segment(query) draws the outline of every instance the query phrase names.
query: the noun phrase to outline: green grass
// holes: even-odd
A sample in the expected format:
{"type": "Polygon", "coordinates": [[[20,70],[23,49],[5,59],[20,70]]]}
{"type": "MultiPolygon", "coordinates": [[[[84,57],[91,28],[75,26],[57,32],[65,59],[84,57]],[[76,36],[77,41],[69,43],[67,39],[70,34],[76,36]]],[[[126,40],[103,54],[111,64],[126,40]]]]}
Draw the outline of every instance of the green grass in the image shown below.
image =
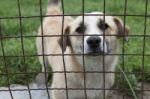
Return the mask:
{"type": "MultiPolygon", "coordinates": [[[[140,35],[142,36],[131,36],[129,37],[129,41],[125,44],[124,54],[139,54],[137,55],[127,55],[122,58],[122,56],[120,56],[120,60],[118,65],[123,66],[125,72],[141,72],[144,63],[144,72],[146,72],[146,74],[144,74],[144,81],[146,82],[150,82],[150,27],[150,17],[147,17],[147,22],[146,35],[149,35],[145,39],[144,57],[144,61],[142,61],[143,57],[143,46],[144,38],[142,35],[144,35],[144,23],[145,19],[144,17],[126,16],[126,23],[130,28],[130,35],[140,35]]],[[[0,86],[6,86],[7,84],[7,76],[9,76],[10,83],[13,83],[26,84],[25,81],[29,81],[29,83],[32,79],[36,74],[37,73],[24,75],[25,74],[13,74],[16,73],[35,72],[39,72],[41,68],[40,63],[39,65],[38,57],[35,56],[31,57],[14,57],[17,56],[22,56],[23,52],[20,38],[6,38],[1,40],[3,42],[5,57],[6,55],[5,59],[2,57],[0,57],[0,74],[5,73],[6,73],[6,71],[5,64],[8,69],[9,74],[11,75],[0,75],[0,86]],[[9,56],[13,56],[11,57],[7,57],[9,56]]],[[[0,31],[3,36],[20,36],[21,31],[20,33],[21,28],[20,27],[20,22],[18,18],[8,19],[10,18],[6,19],[1,19],[0,21],[1,27],[1,31],[0,31]]],[[[39,0],[20,0],[21,12],[22,16],[28,17],[31,16],[36,16],[40,15],[40,11],[39,0]]],[[[17,17],[19,16],[17,4],[17,0],[9,1],[11,0],[1,0],[0,3],[1,4],[0,9],[0,17],[17,17]]],[[[35,17],[33,18],[23,18],[22,21],[22,32],[24,36],[27,36],[32,35],[32,36],[36,35],[38,27],[40,26],[40,18],[35,17]]],[[[128,0],[127,5],[127,14],[129,14],[144,15],[145,11],[145,4],[144,0],[128,0]]],[[[124,14],[124,0],[106,0],[106,13],[111,14],[124,14]]],[[[81,14],[82,12],[82,1],[80,0],[64,0],[65,8],[65,14],[81,14]]],[[[98,11],[103,11],[104,9],[104,4],[103,0],[85,0],[85,12],[98,11]]],[[[36,54],[35,38],[23,38],[25,55],[31,56],[36,54]]],[[[116,78],[117,86],[124,89],[129,88],[127,83],[124,79],[120,74],[116,74],[116,78]]],[[[143,79],[140,73],[133,73],[132,75],[128,74],[127,76],[131,82],[133,86],[136,86],[134,78],[139,82],[143,79]]],[[[42,0],[42,7],[43,15],[45,15],[47,4],[47,0],[42,0]]],[[[3,55],[2,50],[2,46],[0,43],[0,56],[4,56],[3,55]]],[[[150,4],[149,2],[148,9],[148,15],[150,15],[150,4]]],[[[122,40],[120,40],[120,44],[123,45],[122,40]]],[[[118,68],[117,71],[121,71],[118,68]]],[[[121,17],[122,19],[125,17],[121,17]]]]}

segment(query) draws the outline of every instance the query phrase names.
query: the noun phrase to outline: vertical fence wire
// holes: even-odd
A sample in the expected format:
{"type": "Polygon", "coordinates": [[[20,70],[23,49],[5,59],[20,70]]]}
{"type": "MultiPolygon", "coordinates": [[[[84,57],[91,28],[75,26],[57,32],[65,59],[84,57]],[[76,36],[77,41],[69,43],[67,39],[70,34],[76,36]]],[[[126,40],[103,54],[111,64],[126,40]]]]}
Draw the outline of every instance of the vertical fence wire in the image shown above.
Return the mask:
{"type": "MultiPolygon", "coordinates": [[[[68,93],[68,89],[67,78],[66,67],[64,53],[63,48],[64,50],[64,44],[62,42],[62,53],[63,63],[64,71],[65,83],[66,89],[65,87],[66,93],[66,99],[69,99],[68,93]]],[[[64,0],[62,0],[61,4],[62,2],[62,28],[61,26],[62,30],[61,32],[62,40],[63,42],[64,38],[64,9],[65,11],[64,6],[64,0]]]]}
{"type": "Polygon", "coordinates": [[[42,41],[39,43],[42,43],[42,56],[43,60],[42,58],[43,61],[44,69],[45,81],[46,89],[48,97],[48,99],[51,99],[50,96],[48,87],[47,82],[48,77],[46,76],[48,76],[46,71],[48,71],[45,69],[49,69],[45,67],[47,67],[45,61],[46,60],[45,57],[45,49],[44,44],[45,46],[44,41],[44,37],[43,24],[43,15],[42,11],[43,13],[42,8],[42,0],[39,0],[40,12],[40,19],[41,29],[40,33],[41,31],[41,37],[42,41]]]}
{"type": "MultiPolygon", "coordinates": [[[[4,59],[3,63],[5,68],[5,74],[7,77],[7,82],[8,90],[12,99],[14,99],[13,96],[10,86],[10,78],[8,77],[10,77],[7,64],[6,63],[5,51],[4,46],[3,39],[0,40],[2,49],[3,61],[4,59]]],[[[1,20],[0,21],[0,30],[1,36],[3,36],[2,33],[1,20]]]]}
{"type": "MultiPolygon", "coordinates": [[[[127,36],[126,32],[125,28],[126,30],[126,21],[127,7],[127,0],[124,0],[124,11],[123,24],[123,33],[124,31],[123,35],[124,34],[122,38],[123,38],[122,41],[123,46],[122,47],[122,66],[120,67],[123,67],[123,71],[125,71],[125,54],[124,56],[125,52],[125,40],[127,40],[127,39],[126,35],[127,36]]],[[[123,73],[122,75],[123,79],[123,83],[125,80],[123,76],[123,73]]],[[[123,99],[125,98],[124,96],[123,99]]]]}
{"type": "MultiPolygon", "coordinates": [[[[85,62],[84,49],[84,40],[85,34],[84,36],[84,31],[81,32],[83,32],[82,35],[83,33],[82,38],[82,43],[83,47],[82,52],[83,52],[82,59],[83,63],[82,61],[83,67],[83,71],[84,81],[83,79],[84,83],[83,81],[84,85],[84,91],[85,99],[87,99],[87,94],[86,81],[86,71],[85,62]]],[[[83,24],[82,28],[84,28],[85,21],[84,23],[85,19],[84,21],[85,18],[84,17],[84,10],[85,6],[84,8],[85,2],[85,0],[82,0],[82,16],[83,24]]]]}
{"type": "MultiPolygon", "coordinates": [[[[103,31],[103,51],[104,49],[103,56],[103,89],[102,87],[103,91],[103,99],[105,99],[105,95],[106,93],[105,90],[106,92],[105,87],[106,87],[105,84],[105,54],[104,56],[105,52],[105,45],[106,47],[105,42],[105,28],[103,31]]],[[[104,22],[105,24],[105,20],[106,6],[106,0],[103,0],[103,14],[104,12],[103,17],[104,22]]]]}
{"type": "MultiPolygon", "coordinates": [[[[20,34],[21,46],[23,59],[23,64],[27,63],[26,62],[25,57],[24,44],[23,32],[22,27],[22,20],[21,15],[22,17],[21,13],[20,2],[20,0],[17,0],[18,8],[19,18],[20,32],[20,34]]],[[[27,82],[27,87],[29,95],[29,98],[32,99],[31,92],[30,93],[29,83],[27,79],[26,84],[27,82]]],[[[25,67],[25,75],[27,76],[28,75],[27,71],[27,67],[25,67]]]]}
{"type": "Polygon", "coordinates": [[[144,96],[144,77],[145,79],[144,75],[145,61],[144,63],[145,57],[145,51],[146,39],[146,35],[147,25],[147,21],[148,7],[148,0],[145,0],[145,11],[144,24],[144,33],[143,40],[143,44],[142,49],[143,47],[142,56],[142,65],[141,76],[142,80],[141,85],[142,83],[141,88],[141,99],[145,99],[143,98],[144,96]]]}

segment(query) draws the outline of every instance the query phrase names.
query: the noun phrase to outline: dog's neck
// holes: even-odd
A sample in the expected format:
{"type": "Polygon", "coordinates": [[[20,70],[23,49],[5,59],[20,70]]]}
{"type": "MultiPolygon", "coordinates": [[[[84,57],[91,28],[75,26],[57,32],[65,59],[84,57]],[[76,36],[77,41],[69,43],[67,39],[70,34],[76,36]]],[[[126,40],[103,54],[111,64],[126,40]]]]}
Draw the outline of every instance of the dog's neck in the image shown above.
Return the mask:
{"type": "Polygon", "coordinates": [[[94,56],[96,57],[85,57],[84,60],[85,70],[88,71],[98,71],[102,70],[104,63],[103,65],[104,61],[103,63],[103,57],[99,56],[94,56]]]}

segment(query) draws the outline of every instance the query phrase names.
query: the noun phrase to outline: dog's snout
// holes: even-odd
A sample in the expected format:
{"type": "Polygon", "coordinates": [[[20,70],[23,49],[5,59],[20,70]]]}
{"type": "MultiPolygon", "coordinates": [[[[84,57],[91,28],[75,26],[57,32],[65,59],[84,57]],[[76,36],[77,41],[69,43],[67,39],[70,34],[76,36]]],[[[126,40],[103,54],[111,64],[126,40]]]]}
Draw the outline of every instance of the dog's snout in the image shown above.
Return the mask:
{"type": "Polygon", "coordinates": [[[101,37],[94,36],[93,37],[89,37],[87,41],[87,44],[92,48],[96,48],[100,46],[101,39],[99,38],[101,37]]]}

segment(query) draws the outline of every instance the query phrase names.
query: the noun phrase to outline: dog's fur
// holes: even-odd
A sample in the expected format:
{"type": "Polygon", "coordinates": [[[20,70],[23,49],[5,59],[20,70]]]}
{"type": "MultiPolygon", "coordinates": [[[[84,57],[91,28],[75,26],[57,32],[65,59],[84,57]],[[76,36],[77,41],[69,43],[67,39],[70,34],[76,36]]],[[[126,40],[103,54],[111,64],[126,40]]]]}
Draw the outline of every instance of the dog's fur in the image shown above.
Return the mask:
{"type": "MultiPolygon", "coordinates": [[[[53,71],[54,72],[58,71],[63,73],[53,73],[53,76],[51,88],[66,88],[66,83],[68,89],[68,95],[69,99],[85,99],[85,91],[83,90],[85,86],[87,87],[86,94],[89,99],[103,99],[103,95],[104,96],[107,96],[108,90],[105,90],[105,95],[104,94],[104,88],[109,89],[113,86],[114,82],[114,73],[103,73],[106,72],[114,72],[117,61],[117,55],[106,55],[109,54],[116,54],[118,49],[117,38],[121,36],[126,38],[128,31],[126,27],[124,28],[123,23],[119,18],[111,16],[105,16],[105,22],[103,16],[95,16],[93,14],[99,14],[103,15],[103,13],[99,12],[85,13],[90,14],[94,16],[90,16],[84,16],[84,25],[82,15],[74,19],[68,16],[65,16],[64,19],[63,30],[62,25],[63,20],[62,16],[54,16],[57,15],[63,15],[58,5],[58,0],[51,0],[48,8],[47,15],[55,15],[50,17],[46,17],[43,22],[43,27],[39,28],[38,36],[44,36],[42,37],[37,37],[37,44],[38,54],[42,55],[43,54],[47,54],[44,57],[40,56],[40,61],[43,66],[43,71],[48,69],[47,68],[49,62],[51,66],[53,71]],[[98,51],[94,52],[87,43],[87,40],[91,37],[93,37],[88,35],[95,35],[101,40],[98,51]],[[67,54],[88,54],[84,56],[84,66],[83,63],[83,55],[73,55],[57,56],[62,53],[67,54]],[[64,72],[65,70],[69,72],[75,71],[71,73],[66,73],[66,77],[64,72]],[[90,72],[98,71],[102,73],[90,73],[90,72]],[[79,90],[69,90],[71,88],[76,88],[79,90]],[[83,71],[90,71],[84,75],[83,71]],[[64,31],[63,35],[65,36],[61,36],[62,30],[64,31]],[[86,36],[82,37],[83,31],[86,36]],[[86,84],[84,87],[84,76],[86,84]],[[104,33],[109,36],[104,37],[104,33]],[[60,35],[59,37],[52,35],[60,35]],[[102,90],[95,90],[99,88],[102,90]],[[68,36],[70,35],[76,35],[74,36],[68,36]],[[57,54],[52,56],[51,54],[57,54]],[[117,35],[115,36],[110,36],[111,35],[117,35]],[[95,53],[98,54],[100,55],[95,55],[95,53]],[[80,72],[76,74],[75,72],[80,72]]],[[[52,99],[66,99],[66,90],[52,90],[52,99]]]]}

